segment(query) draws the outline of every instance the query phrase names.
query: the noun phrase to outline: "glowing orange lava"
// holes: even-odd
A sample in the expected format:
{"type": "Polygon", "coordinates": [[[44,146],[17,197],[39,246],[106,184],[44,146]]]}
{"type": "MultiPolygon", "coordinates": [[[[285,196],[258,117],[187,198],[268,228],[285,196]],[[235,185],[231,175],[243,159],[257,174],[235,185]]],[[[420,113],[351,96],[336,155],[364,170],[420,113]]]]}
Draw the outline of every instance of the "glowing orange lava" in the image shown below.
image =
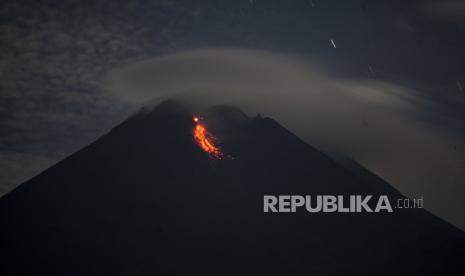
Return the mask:
{"type": "Polygon", "coordinates": [[[192,121],[196,122],[196,126],[194,132],[194,137],[198,145],[206,152],[211,156],[217,159],[223,159],[224,155],[218,147],[214,144],[215,138],[206,130],[205,126],[200,123],[200,119],[198,117],[194,117],[192,121]]]}

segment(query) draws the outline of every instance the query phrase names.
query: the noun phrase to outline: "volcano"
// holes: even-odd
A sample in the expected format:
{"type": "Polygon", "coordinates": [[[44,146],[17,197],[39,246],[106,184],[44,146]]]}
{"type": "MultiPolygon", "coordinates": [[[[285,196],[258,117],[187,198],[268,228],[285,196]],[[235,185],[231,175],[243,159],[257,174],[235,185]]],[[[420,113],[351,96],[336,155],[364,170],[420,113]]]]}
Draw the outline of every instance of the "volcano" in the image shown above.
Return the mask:
{"type": "Polygon", "coordinates": [[[23,184],[0,200],[1,275],[310,275],[465,275],[465,233],[422,209],[400,209],[393,212],[367,213],[309,213],[304,210],[291,213],[263,212],[263,195],[386,195],[392,198],[404,198],[397,190],[360,166],[344,167],[304,142],[270,118],[249,117],[234,107],[218,106],[194,112],[176,102],[166,101],[149,111],[142,111],[127,120],[96,141],[23,184]],[[198,120],[192,119],[199,114],[206,131],[215,137],[214,147],[232,158],[215,158],[201,147],[195,137],[198,120]]]}

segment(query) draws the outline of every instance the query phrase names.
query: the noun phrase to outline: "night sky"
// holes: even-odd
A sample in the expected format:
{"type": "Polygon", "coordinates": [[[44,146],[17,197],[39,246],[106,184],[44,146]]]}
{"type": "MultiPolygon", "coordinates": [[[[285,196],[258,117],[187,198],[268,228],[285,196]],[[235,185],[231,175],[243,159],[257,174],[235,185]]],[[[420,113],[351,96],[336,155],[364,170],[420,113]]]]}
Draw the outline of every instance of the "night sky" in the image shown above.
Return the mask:
{"type": "MultiPolygon", "coordinates": [[[[142,61],[190,50],[221,47],[263,50],[284,54],[305,56],[318,60],[330,76],[355,81],[367,79],[392,83],[423,92],[421,97],[451,107],[443,112],[448,116],[452,113],[457,125],[464,125],[465,81],[465,1],[439,1],[381,0],[377,1],[353,0],[264,1],[256,0],[228,1],[80,1],[4,0],[0,5],[0,188],[0,196],[65,157],[93,141],[133,113],[138,107],[120,97],[115,97],[105,84],[105,78],[116,69],[142,61]]],[[[464,164],[456,164],[455,171],[465,171],[464,164]]],[[[439,118],[432,116],[429,120],[433,122],[439,118]]],[[[465,152],[460,144],[456,150],[465,152]]],[[[465,133],[462,127],[459,136],[465,133]]]]}

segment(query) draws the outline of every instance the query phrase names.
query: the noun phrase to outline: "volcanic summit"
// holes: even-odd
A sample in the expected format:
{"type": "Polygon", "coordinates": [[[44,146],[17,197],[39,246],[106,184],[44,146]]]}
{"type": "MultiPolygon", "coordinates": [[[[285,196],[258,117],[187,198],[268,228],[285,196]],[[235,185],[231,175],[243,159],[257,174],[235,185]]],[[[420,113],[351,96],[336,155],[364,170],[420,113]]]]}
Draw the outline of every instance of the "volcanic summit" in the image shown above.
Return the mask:
{"type": "Polygon", "coordinates": [[[465,273],[465,234],[442,220],[422,209],[405,209],[387,213],[263,213],[263,195],[386,195],[393,198],[405,198],[387,183],[364,169],[350,170],[301,140],[271,118],[250,117],[234,107],[220,106],[194,112],[174,101],[167,101],[148,112],[139,112],[96,141],[23,184],[0,200],[1,269],[4,275],[179,275],[193,274],[216,275],[456,275],[451,272],[465,273]]]}

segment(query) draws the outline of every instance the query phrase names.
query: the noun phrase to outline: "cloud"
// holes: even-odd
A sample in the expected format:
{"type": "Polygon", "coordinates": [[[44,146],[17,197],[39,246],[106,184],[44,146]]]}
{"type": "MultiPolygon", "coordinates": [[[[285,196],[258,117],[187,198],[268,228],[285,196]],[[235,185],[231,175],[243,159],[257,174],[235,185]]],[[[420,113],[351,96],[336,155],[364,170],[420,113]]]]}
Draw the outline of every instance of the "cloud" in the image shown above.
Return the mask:
{"type": "Polygon", "coordinates": [[[113,71],[106,80],[106,88],[109,95],[137,106],[154,99],[175,98],[186,100],[198,108],[215,104],[235,104],[252,115],[259,113],[276,119],[311,144],[335,156],[341,155],[351,157],[382,177],[409,196],[424,196],[426,206],[435,213],[464,228],[462,196],[465,192],[465,144],[463,124],[463,113],[454,113],[454,108],[442,102],[438,102],[423,93],[398,84],[367,79],[346,79],[333,76],[326,72],[324,64],[296,56],[290,56],[262,51],[238,49],[208,49],[185,52],[132,64],[113,71]]]}
{"type": "Polygon", "coordinates": [[[9,154],[0,154],[0,163],[4,164],[0,178],[0,195],[14,187],[10,184],[31,177],[31,173],[45,168],[36,156],[62,156],[75,151],[92,141],[127,116],[129,112],[121,102],[116,102],[100,94],[100,80],[104,72],[116,65],[137,59],[145,55],[138,45],[142,44],[138,35],[139,28],[130,22],[126,22],[114,17],[103,17],[91,6],[81,5],[77,8],[72,8],[73,3],[65,2],[58,5],[50,5],[44,3],[8,1],[0,5],[0,17],[3,21],[0,25],[0,73],[1,77],[0,90],[0,150],[7,150],[9,154]],[[23,164],[24,177],[17,177],[23,164]],[[34,170],[27,166],[37,166],[34,170]],[[26,159],[31,157],[30,164],[26,159]],[[120,28],[114,29],[114,24],[120,28]]]}
{"type": "Polygon", "coordinates": [[[433,17],[446,21],[453,22],[465,27],[465,2],[456,0],[448,0],[446,1],[424,1],[420,2],[420,9],[426,14],[433,17]]]}

